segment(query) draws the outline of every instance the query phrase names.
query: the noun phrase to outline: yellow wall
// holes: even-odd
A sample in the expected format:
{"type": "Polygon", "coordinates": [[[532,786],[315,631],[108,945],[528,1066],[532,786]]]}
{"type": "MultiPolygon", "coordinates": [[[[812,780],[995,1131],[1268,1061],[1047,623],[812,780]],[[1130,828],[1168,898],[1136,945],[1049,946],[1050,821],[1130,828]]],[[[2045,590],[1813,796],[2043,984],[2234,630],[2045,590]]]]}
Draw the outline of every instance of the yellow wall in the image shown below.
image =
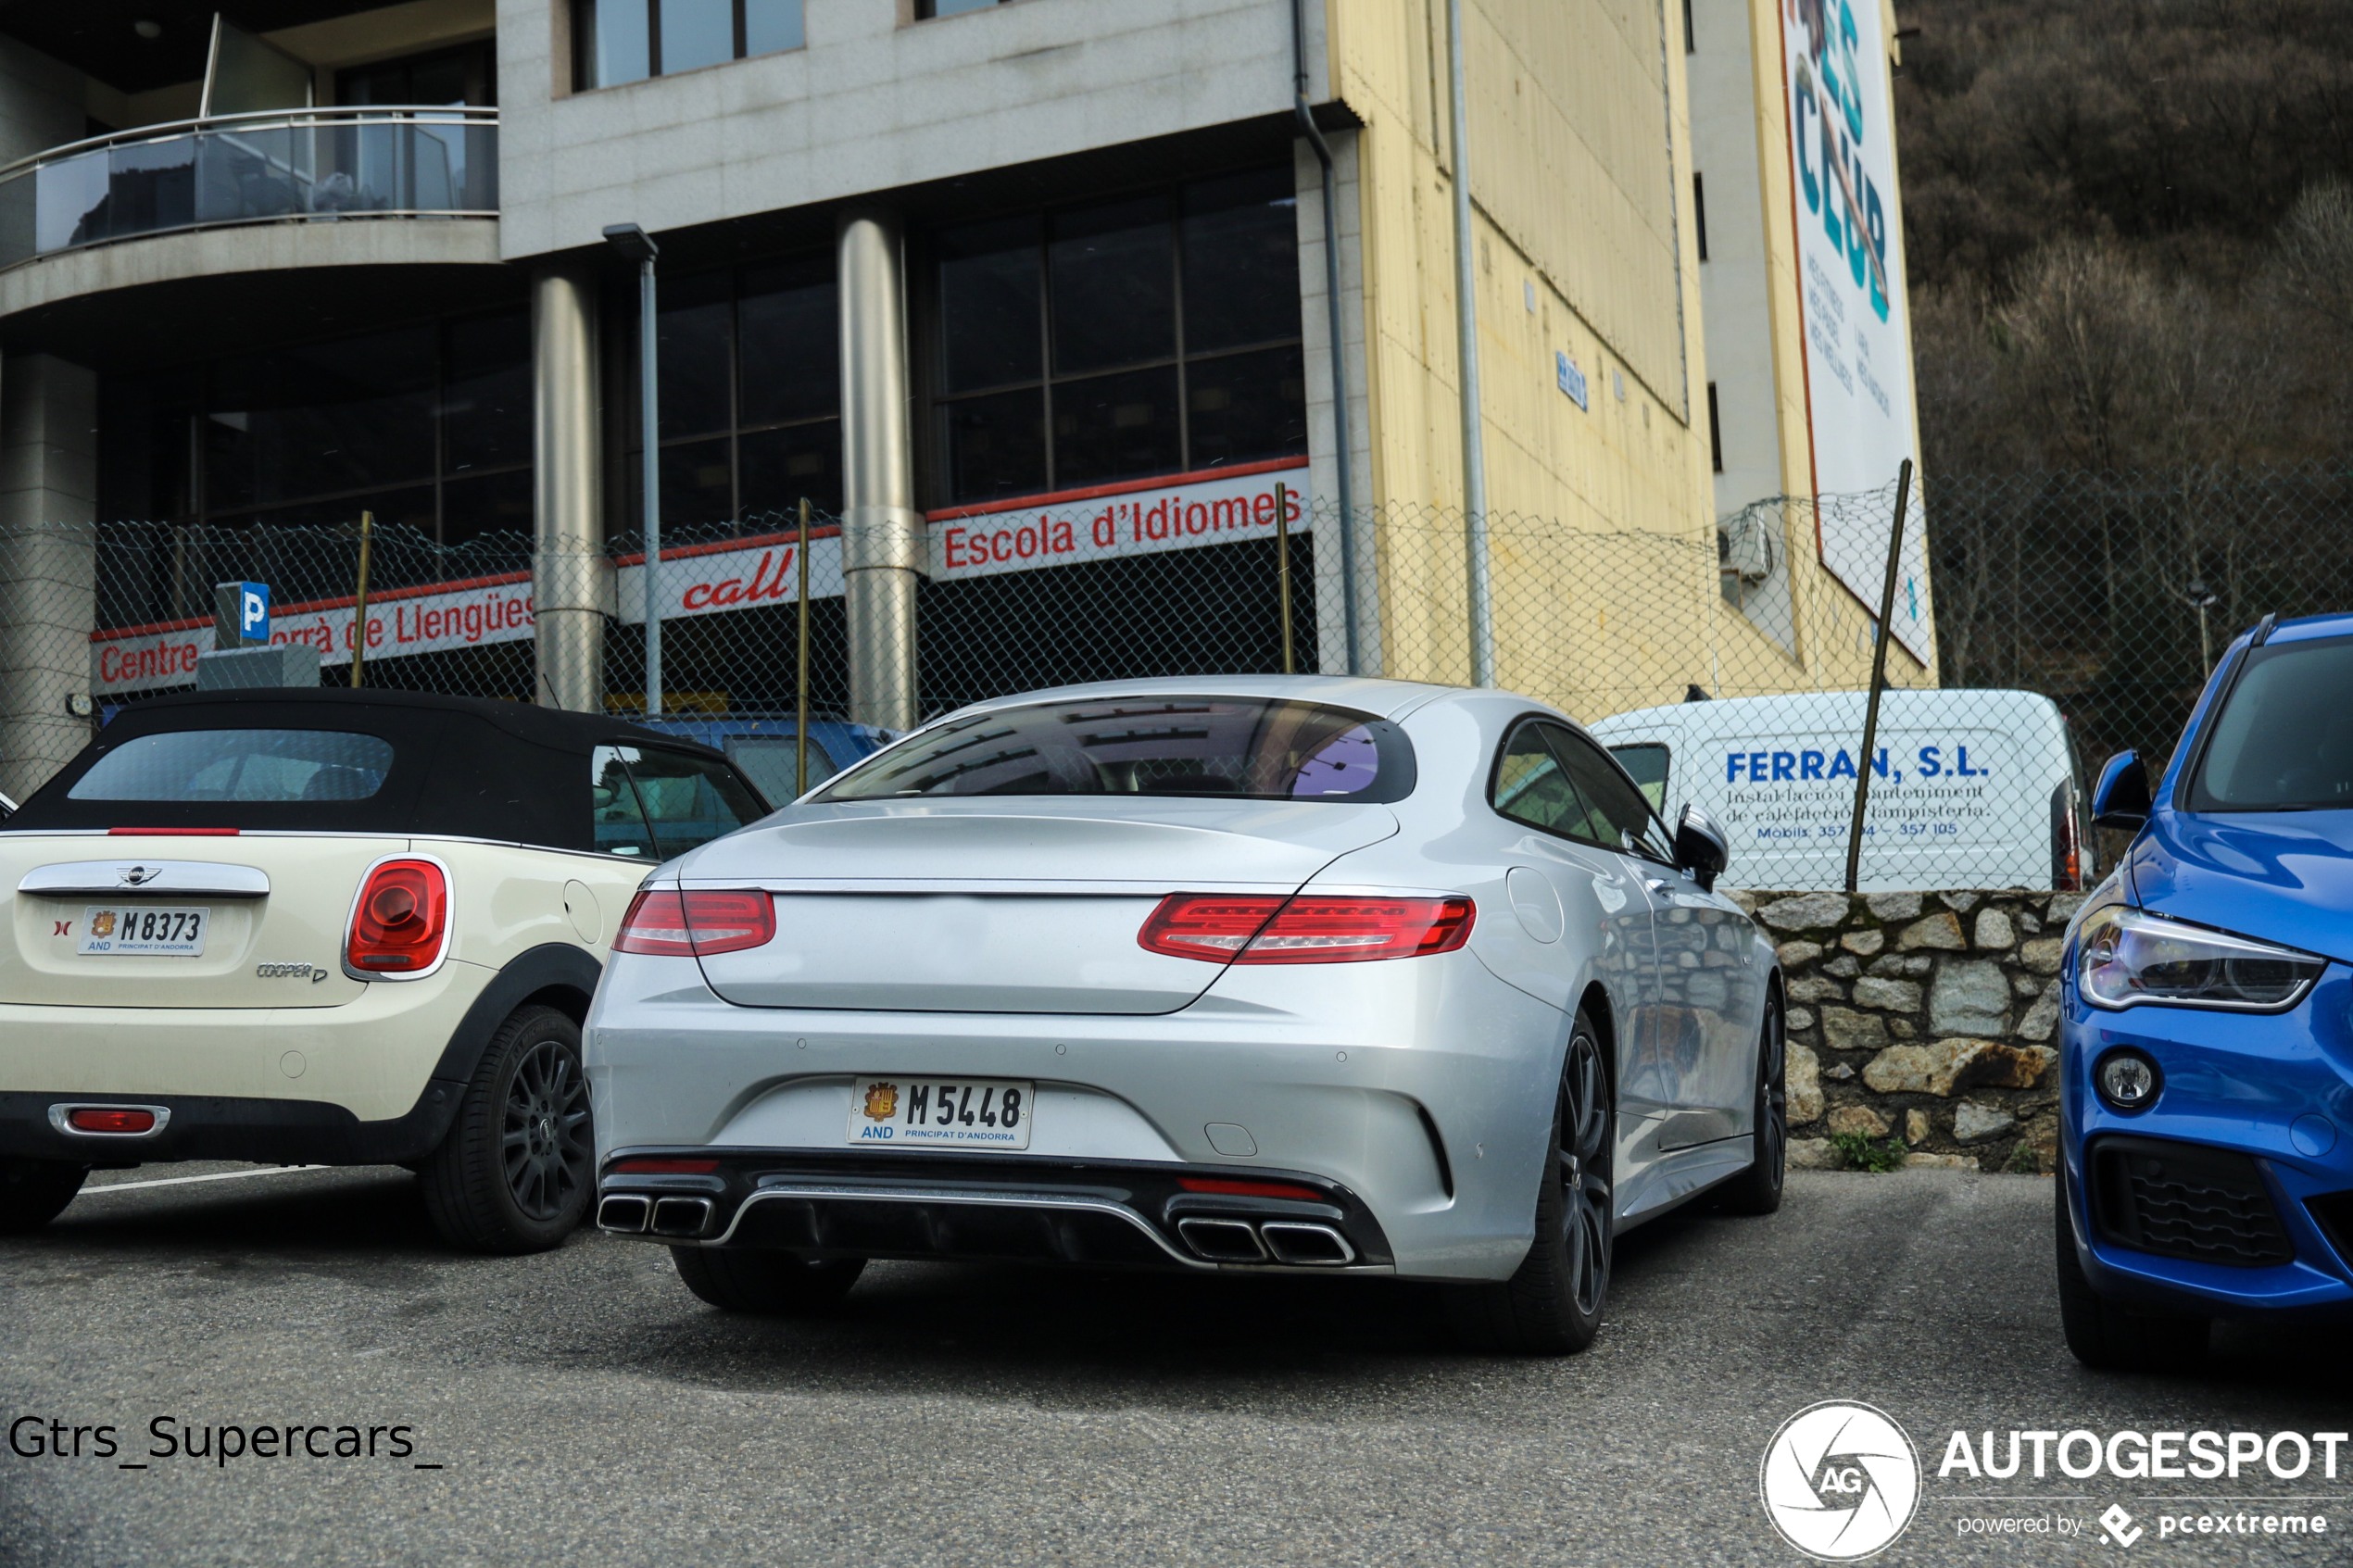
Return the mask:
{"type": "MultiPolygon", "coordinates": [[[[1707,434],[1692,408],[1704,383],[1680,10],[1653,0],[1465,0],[1481,376],[1499,684],[1562,703],[1581,717],[1679,696],[1704,666],[1718,599],[1707,434]],[[1556,384],[1554,351],[1566,350],[1588,377],[1590,409],[1580,409],[1556,384]]],[[[1385,668],[1392,675],[1461,682],[1468,676],[1444,0],[1340,4],[1331,6],[1337,92],[1366,122],[1358,146],[1385,668]]]]}

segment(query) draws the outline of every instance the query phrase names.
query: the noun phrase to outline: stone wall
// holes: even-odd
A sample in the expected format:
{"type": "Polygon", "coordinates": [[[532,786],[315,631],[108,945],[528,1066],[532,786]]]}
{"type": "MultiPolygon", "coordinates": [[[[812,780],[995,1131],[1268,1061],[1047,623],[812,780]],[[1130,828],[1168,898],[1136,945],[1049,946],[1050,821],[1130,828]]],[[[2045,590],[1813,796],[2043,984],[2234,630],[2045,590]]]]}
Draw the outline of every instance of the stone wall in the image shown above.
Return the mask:
{"type": "Polygon", "coordinates": [[[2048,1173],[2057,1159],[2058,970],[2065,926],[2084,899],[2080,894],[1957,892],[1849,895],[1819,892],[1790,895],[1734,893],[1777,943],[1789,1000],[1789,1101],[1793,1167],[1838,1167],[1846,1161],[1831,1140],[1835,1134],[1904,1141],[1906,1164],[2048,1173]]]}

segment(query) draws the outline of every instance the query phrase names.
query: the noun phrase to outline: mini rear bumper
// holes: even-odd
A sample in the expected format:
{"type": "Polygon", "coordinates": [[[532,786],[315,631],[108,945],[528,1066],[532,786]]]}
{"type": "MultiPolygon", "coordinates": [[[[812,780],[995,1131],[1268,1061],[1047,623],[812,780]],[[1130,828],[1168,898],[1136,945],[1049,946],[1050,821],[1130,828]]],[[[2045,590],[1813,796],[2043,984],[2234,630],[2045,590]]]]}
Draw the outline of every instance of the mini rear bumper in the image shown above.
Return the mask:
{"type": "Polygon", "coordinates": [[[2062,1022],[2062,1151],[2078,1258],[2101,1294],[2161,1309],[2220,1316],[2289,1314],[2353,1321],[2353,972],[2334,965],[2300,1007],[2281,1014],[2233,1013],[2146,1005],[2118,1012],[2089,1008],[2070,987],[2062,1022]],[[2149,1108],[2128,1115],[2104,1104],[2093,1086],[2099,1061],[2120,1048],[2141,1051],[2158,1064],[2161,1087],[2149,1108]]]}
{"type": "Polygon", "coordinates": [[[1359,1198],[1337,1183],[1297,1172],[1252,1169],[1251,1181],[1294,1185],[1317,1194],[1315,1200],[1185,1190],[1183,1177],[1231,1179],[1233,1168],[1105,1161],[1038,1161],[1010,1168],[1005,1159],[902,1151],[842,1153],[692,1147],[621,1149],[607,1159],[598,1189],[598,1223],[606,1232],[674,1245],[773,1247],[812,1257],[850,1256],[927,1260],[990,1259],[1170,1269],[1393,1273],[1394,1259],[1379,1223],[1359,1198]],[[615,1172],[614,1165],[649,1160],[715,1161],[711,1174],[615,1172]]]}
{"type": "Polygon", "coordinates": [[[344,1106],[315,1100],[178,1095],[94,1095],[84,1092],[0,1091],[0,1156],[50,1160],[104,1167],[193,1160],[243,1160],[263,1163],[353,1165],[399,1163],[420,1160],[440,1141],[465,1085],[433,1079],[404,1116],[363,1123],[344,1106]],[[60,1107],[145,1108],[157,1112],[155,1130],[141,1134],[82,1133],[61,1124],[60,1107]]]}

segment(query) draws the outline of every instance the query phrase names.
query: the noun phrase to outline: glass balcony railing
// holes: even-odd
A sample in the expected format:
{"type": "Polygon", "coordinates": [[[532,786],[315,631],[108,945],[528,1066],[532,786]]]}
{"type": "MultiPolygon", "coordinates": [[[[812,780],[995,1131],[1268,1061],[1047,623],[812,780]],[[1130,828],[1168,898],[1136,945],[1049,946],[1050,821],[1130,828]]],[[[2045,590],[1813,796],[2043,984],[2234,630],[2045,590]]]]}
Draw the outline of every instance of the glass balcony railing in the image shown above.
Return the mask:
{"type": "Polygon", "coordinates": [[[59,147],[0,169],[0,269],[74,248],[182,230],[246,223],[396,217],[495,216],[498,207],[496,109],[370,107],[250,113],[146,127],[59,147]]]}

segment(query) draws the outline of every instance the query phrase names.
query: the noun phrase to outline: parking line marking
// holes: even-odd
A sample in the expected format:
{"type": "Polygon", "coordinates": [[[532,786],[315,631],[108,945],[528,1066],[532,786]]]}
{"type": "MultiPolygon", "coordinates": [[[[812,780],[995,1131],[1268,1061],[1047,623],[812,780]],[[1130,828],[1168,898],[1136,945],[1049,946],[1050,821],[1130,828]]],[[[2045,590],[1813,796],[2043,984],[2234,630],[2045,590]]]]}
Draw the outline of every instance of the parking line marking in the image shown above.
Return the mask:
{"type": "Polygon", "coordinates": [[[82,1197],[169,1185],[280,1175],[329,1167],[318,1165],[298,1165],[260,1170],[208,1173],[173,1178],[163,1178],[82,1187],[77,1197],[82,1197]]]}

